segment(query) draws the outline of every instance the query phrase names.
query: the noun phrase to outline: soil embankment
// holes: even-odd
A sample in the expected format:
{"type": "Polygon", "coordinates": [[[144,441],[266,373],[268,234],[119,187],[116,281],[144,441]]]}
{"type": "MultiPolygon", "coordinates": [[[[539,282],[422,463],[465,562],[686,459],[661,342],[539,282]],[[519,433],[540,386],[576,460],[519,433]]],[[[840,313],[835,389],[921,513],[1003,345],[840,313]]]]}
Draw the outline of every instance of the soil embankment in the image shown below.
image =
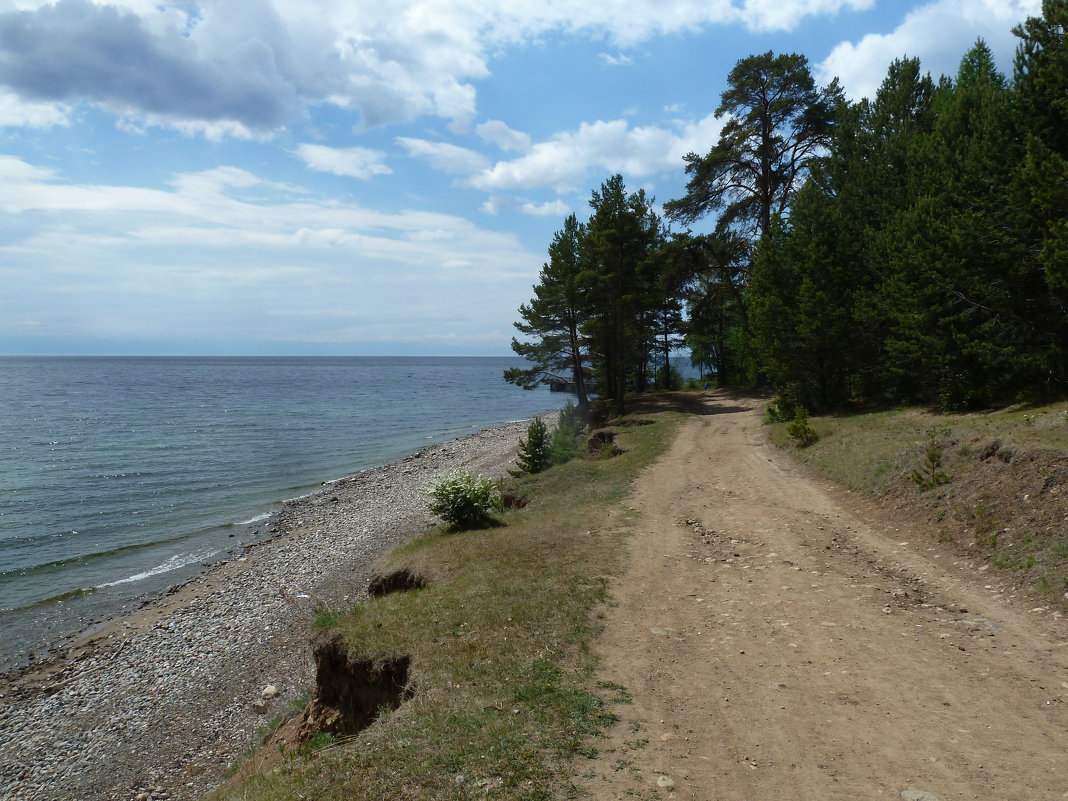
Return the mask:
{"type": "Polygon", "coordinates": [[[1068,635],[1062,618],[1004,597],[973,561],[956,555],[924,532],[884,517],[874,506],[808,477],[788,456],[767,443],[758,401],[711,394],[705,412],[686,422],[666,456],[641,476],[629,503],[641,513],[626,575],[614,590],[602,643],[603,679],[621,684],[633,695],[584,783],[594,799],[646,798],[757,801],[767,799],[952,801],[992,799],[1068,799],[1068,635]]]}

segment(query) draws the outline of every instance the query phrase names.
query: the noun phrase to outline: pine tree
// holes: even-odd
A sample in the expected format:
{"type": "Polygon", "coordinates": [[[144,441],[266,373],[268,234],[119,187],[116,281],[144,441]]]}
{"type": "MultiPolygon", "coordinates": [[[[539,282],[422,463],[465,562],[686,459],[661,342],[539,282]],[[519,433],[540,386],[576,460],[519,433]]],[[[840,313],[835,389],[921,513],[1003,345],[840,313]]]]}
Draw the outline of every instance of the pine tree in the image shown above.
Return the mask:
{"type": "Polygon", "coordinates": [[[519,310],[522,320],[513,324],[528,340],[512,339],[512,350],[533,364],[529,369],[511,368],[505,372],[505,380],[531,390],[539,384],[561,379],[561,372],[568,376],[575,388],[580,408],[587,408],[588,404],[584,365],[587,359],[580,331],[586,317],[582,288],[577,278],[582,270],[581,251],[586,230],[572,213],[564,222],[564,228],[556,233],[549,248],[550,261],[542,266],[538,283],[533,288],[535,296],[528,304],[521,305],[519,310]]]}
{"type": "Polygon", "coordinates": [[[770,52],[741,59],[728,75],[728,88],[723,92],[716,116],[729,115],[716,146],[704,157],[691,153],[685,157],[687,174],[691,176],[685,196],[664,205],[669,217],[689,224],[712,212],[719,212],[719,229],[733,229],[753,244],[769,232],[773,215],[784,213],[807,174],[810,164],[828,144],[836,109],[844,101],[836,79],[825,89],[816,89],[805,57],[797,54],[776,55],[770,52]]]}
{"type": "Polygon", "coordinates": [[[536,474],[548,468],[551,464],[551,442],[547,427],[540,418],[535,418],[528,427],[526,438],[519,441],[519,452],[517,460],[518,471],[508,471],[515,477],[525,474],[536,474]]]}

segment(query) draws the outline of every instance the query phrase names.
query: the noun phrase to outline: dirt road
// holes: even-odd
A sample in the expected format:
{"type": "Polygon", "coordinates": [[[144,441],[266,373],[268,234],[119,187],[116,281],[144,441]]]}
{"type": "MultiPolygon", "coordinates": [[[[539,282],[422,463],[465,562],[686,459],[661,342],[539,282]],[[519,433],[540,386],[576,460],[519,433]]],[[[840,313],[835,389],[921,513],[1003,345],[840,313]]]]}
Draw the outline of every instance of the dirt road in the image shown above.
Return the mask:
{"type": "Polygon", "coordinates": [[[711,395],[705,414],[688,420],[671,450],[639,479],[630,503],[640,514],[627,574],[614,590],[601,647],[604,680],[625,686],[634,703],[617,707],[620,717],[582,781],[595,799],[698,799],[710,801],[964,801],[1043,801],[1068,798],[1068,625],[1001,596],[976,565],[944,551],[920,533],[881,518],[877,510],[823,486],[766,442],[757,401],[711,395]]]}

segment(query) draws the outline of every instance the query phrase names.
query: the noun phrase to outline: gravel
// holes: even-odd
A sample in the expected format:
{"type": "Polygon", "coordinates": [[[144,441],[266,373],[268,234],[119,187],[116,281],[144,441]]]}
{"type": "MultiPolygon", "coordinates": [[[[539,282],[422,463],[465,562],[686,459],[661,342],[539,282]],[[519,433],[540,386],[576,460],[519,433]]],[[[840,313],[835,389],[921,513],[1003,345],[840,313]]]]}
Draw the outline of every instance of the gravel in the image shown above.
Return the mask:
{"type": "Polygon", "coordinates": [[[42,665],[11,673],[0,679],[0,798],[16,801],[193,799],[221,784],[226,768],[244,755],[271,718],[289,708],[311,689],[314,671],[308,644],[317,606],[342,609],[364,597],[374,559],[435,523],[426,512],[425,489],[436,478],[459,467],[497,477],[511,464],[527,423],[514,423],[425,449],[396,462],[325,485],[321,492],[289,503],[265,524],[275,537],[148,602],[139,612],[111,623],[42,665]],[[266,698],[269,684],[278,694],[266,698]]]}

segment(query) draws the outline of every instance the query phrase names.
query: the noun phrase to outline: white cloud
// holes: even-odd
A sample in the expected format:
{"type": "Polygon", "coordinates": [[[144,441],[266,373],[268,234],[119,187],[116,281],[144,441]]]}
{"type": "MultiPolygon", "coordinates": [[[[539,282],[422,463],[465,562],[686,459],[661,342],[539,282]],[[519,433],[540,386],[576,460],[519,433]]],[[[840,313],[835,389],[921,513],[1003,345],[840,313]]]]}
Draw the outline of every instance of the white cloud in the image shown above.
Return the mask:
{"type": "Polygon", "coordinates": [[[54,336],[158,338],[160,330],[181,336],[315,342],[422,339],[450,335],[463,342],[505,331],[496,341],[497,352],[506,352],[513,311],[524,298],[543,258],[526,250],[513,235],[485,230],[458,216],[412,210],[389,214],[333,199],[312,199],[301,188],[271,183],[245,170],[227,167],[176,176],[166,189],[68,182],[60,173],[10,156],[0,156],[0,209],[7,213],[8,227],[0,246],[0,341],[30,329],[36,320],[54,336]]]}
{"type": "Polygon", "coordinates": [[[300,144],[294,152],[310,169],[360,179],[366,179],[376,175],[389,174],[393,171],[384,163],[385,154],[379,151],[361,147],[343,148],[335,148],[312,144],[300,144]]]}
{"type": "Polygon", "coordinates": [[[620,66],[633,64],[633,60],[628,56],[621,53],[615,56],[603,52],[599,54],[599,58],[606,64],[610,66],[620,66]]]}
{"type": "MultiPolygon", "coordinates": [[[[787,30],[808,16],[869,7],[873,0],[632,0],[621,14],[617,0],[591,0],[585,3],[444,0],[154,0],[23,0],[0,9],[0,84],[34,108],[7,117],[41,125],[66,104],[88,103],[111,111],[132,126],[168,126],[208,136],[265,136],[301,118],[307,106],[330,104],[358,113],[363,128],[401,122],[428,115],[450,120],[454,130],[463,130],[476,116],[476,82],[488,76],[490,54],[510,45],[531,42],[555,32],[601,40],[623,49],[657,36],[724,24],[744,24],[754,30],[787,30]]],[[[606,60],[623,63],[628,57],[605,55],[606,60]]]]}
{"type": "Polygon", "coordinates": [[[875,4],[875,0],[744,0],[742,11],[743,17],[749,29],[759,31],[790,31],[806,17],[833,15],[843,10],[857,11],[871,9],[875,4]]]}
{"type": "Polygon", "coordinates": [[[488,165],[488,160],[476,151],[443,142],[435,142],[417,138],[399,137],[396,141],[413,157],[427,161],[435,170],[450,175],[470,175],[483,169],[488,165]]]}
{"type": "Polygon", "coordinates": [[[524,213],[539,216],[557,216],[561,217],[565,216],[571,212],[570,207],[565,203],[559,200],[555,200],[538,204],[527,202],[523,203],[520,208],[524,213]]]}
{"type": "Polygon", "coordinates": [[[474,132],[484,141],[494,144],[503,150],[513,150],[523,152],[529,149],[532,140],[529,135],[512,129],[502,121],[492,120],[477,125],[474,132]]]}
{"type": "Polygon", "coordinates": [[[699,121],[684,124],[673,130],[655,126],[631,127],[626,120],[601,121],[581,124],[578,130],[558,133],[547,141],[534,144],[528,153],[512,161],[501,161],[471,177],[468,182],[473,187],[489,191],[504,191],[522,188],[549,187],[561,192],[577,189],[584,185],[589,170],[619,172],[631,177],[641,177],[680,168],[684,156],[690,152],[704,153],[714,145],[724,122],[710,115],[699,121]]]}
{"type": "Polygon", "coordinates": [[[495,216],[503,211],[510,210],[516,208],[518,204],[517,199],[511,196],[505,195],[491,195],[480,207],[481,211],[487,214],[495,216]]]}
{"type": "Polygon", "coordinates": [[[979,37],[984,38],[993,51],[1002,70],[1009,72],[1016,41],[1010,29],[1026,17],[1040,13],[1042,0],[939,0],[912,10],[893,32],[886,34],[869,34],[857,42],[841,42],[815,70],[817,78],[825,83],[837,75],[851,99],[874,96],[893,60],[905,57],[919,57],[924,70],[936,77],[942,74],[955,75],[960,59],[979,37]]]}
{"type": "Polygon", "coordinates": [[[494,216],[503,211],[517,211],[532,216],[554,216],[563,217],[572,212],[571,206],[558,199],[541,203],[535,203],[520,197],[509,195],[493,194],[480,207],[483,212],[494,216]]]}
{"type": "Polygon", "coordinates": [[[69,124],[69,117],[70,111],[67,105],[47,102],[28,102],[21,99],[16,94],[0,90],[0,127],[28,127],[39,128],[60,125],[64,126],[69,124]]]}

